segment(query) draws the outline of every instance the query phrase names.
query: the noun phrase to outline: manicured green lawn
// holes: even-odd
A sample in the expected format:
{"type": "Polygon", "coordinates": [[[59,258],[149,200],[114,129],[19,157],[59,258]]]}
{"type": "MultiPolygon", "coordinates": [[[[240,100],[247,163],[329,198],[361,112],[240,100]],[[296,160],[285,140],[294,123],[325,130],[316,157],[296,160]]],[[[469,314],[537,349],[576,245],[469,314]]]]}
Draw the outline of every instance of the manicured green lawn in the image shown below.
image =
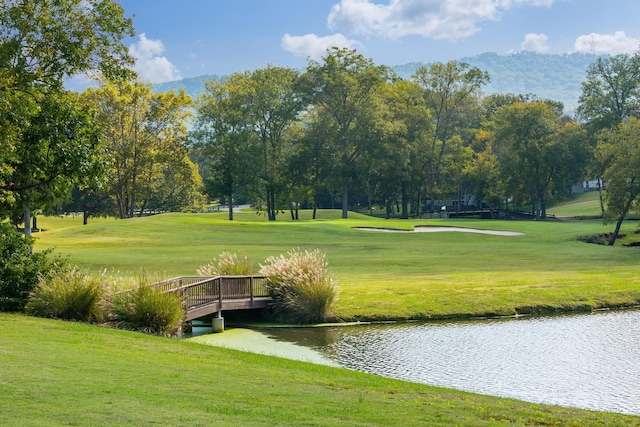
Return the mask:
{"type": "Polygon", "coordinates": [[[601,209],[598,191],[590,191],[578,195],[571,201],[552,208],[547,209],[547,214],[550,215],[575,217],[576,216],[597,216],[601,215],[601,209]]]}
{"type": "Polygon", "coordinates": [[[41,319],[0,313],[0,424],[8,426],[213,426],[453,426],[640,426],[640,418],[636,417],[533,404],[437,388],[324,366],[133,333],[83,324],[41,319]]]}
{"type": "MultiPolygon", "coordinates": [[[[271,224],[253,212],[239,213],[234,221],[226,221],[226,213],[200,214],[167,214],[127,220],[97,219],[83,227],[81,218],[62,218],[40,217],[37,223],[47,231],[37,234],[37,248],[56,247],[58,252],[69,255],[72,262],[94,271],[105,268],[112,275],[136,276],[142,271],[160,278],[195,274],[197,268],[224,251],[244,251],[257,265],[269,256],[284,253],[293,248],[319,248],[326,253],[331,268],[338,276],[340,293],[336,309],[337,318],[345,320],[363,319],[431,318],[506,315],[542,311],[560,311],[634,305],[640,303],[640,268],[638,248],[600,246],[580,242],[577,237],[611,231],[612,226],[603,226],[600,220],[547,222],[480,220],[384,220],[353,214],[349,220],[338,219],[337,211],[319,211],[319,220],[309,220],[310,212],[304,212],[302,221],[285,220],[288,214],[271,224]],[[508,237],[466,233],[387,233],[357,230],[358,226],[410,229],[417,225],[452,226],[524,232],[523,236],[508,237]]],[[[636,222],[624,223],[623,231],[634,233],[636,222]]]]}

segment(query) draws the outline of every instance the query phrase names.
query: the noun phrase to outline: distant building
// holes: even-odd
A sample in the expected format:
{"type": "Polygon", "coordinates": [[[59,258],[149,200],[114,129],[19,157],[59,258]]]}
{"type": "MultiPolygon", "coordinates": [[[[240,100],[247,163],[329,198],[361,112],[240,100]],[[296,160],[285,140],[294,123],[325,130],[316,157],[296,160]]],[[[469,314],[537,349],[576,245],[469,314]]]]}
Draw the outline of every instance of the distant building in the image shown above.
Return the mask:
{"type": "Polygon", "coordinates": [[[576,184],[572,186],[572,193],[574,194],[578,194],[590,191],[593,191],[598,190],[599,186],[599,180],[597,179],[592,179],[590,180],[581,182],[576,184]]]}

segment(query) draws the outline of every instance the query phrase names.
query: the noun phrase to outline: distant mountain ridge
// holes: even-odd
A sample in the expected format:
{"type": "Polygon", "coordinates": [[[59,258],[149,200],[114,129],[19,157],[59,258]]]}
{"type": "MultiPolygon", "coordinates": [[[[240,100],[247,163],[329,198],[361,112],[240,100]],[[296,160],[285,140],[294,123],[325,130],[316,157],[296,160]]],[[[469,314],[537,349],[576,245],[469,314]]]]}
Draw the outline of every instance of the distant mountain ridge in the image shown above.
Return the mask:
{"type": "MultiPolygon", "coordinates": [[[[544,54],[527,51],[504,55],[488,52],[476,56],[461,58],[457,62],[465,62],[473,67],[477,67],[485,71],[490,75],[491,82],[483,88],[486,94],[501,93],[532,94],[542,99],[550,99],[563,102],[566,113],[571,114],[575,111],[581,91],[581,84],[585,80],[587,67],[599,58],[599,55],[578,53],[568,54],[544,54]]],[[[204,92],[205,80],[222,80],[226,76],[214,75],[204,75],[170,82],[154,85],[154,91],[159,92],[184,89],[186,93],[193,97],[197,97],[204,92]]],[[[415,62],[391,67],[399,77],[408,78],[421,66],[429,64],[421,62],[415,62]]]]}

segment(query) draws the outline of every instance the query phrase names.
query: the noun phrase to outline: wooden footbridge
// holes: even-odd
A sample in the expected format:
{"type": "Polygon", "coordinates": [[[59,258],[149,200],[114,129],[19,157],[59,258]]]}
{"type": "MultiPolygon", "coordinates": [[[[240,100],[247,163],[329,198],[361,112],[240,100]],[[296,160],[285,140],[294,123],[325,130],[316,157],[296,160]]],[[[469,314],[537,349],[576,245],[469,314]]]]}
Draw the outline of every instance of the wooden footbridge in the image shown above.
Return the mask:
{"type": "Polygon", "coordinates": [[[222,311],[251,309],[266,308],[268,303],[271,299],[268,294],[266,284],[266,278],[261,276],[217,276],[213,277],[193,276],[181,276],[153,284],[150,286],[163,292],[179,294],[185,300],[186,320],[188,321],[216,314],[219,318],[222,311]]]}

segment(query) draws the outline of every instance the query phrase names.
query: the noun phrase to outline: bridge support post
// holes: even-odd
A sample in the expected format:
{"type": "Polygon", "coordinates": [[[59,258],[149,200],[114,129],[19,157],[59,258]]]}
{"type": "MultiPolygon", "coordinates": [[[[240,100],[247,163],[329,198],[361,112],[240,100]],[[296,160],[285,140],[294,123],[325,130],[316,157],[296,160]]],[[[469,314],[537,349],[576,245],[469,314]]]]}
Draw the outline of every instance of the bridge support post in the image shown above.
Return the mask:
{"type": "Polygon", "coordinates": [[[212,332],[215,333],[223,332],[224,330],[224,318],[222,317],[222,313],[220,310],[212,320],[212,332]]]}

